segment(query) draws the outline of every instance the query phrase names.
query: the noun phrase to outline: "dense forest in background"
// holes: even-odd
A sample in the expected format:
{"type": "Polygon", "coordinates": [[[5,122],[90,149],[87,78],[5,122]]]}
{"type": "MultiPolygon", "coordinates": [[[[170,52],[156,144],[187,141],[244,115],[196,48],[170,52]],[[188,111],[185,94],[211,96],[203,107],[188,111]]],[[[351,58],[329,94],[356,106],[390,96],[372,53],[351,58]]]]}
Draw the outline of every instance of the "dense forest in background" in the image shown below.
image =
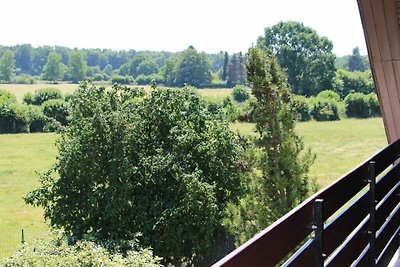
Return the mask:
{"type": "MultiPolygon", "coordinates": [[[[241,53],[229,54],[223,51],[215,54],[207,54],[203,52],[199,52],[192,46],[181,52],[121,50],[117,51],[106,49],[75,49],[59,46],[47,46],[33,47],[30,43],[12,46],[0,46],[0,82],[5,83],[35,83],[40,80],[56,83],[62,81],[76,83],[88,78],[98,81],[127,84],[147,85],[152,81],[162,85],[179,87],[189,85],[199,88],[231,88],[237,85],[247,85],[244,65],[245,55],[241,53]]],[[[277,54],[278,61],[286,71],[294,93],[309,96],[316,95],[320,92],[327,89],[336,91],[343,98],[350,92],[357,92],[370,93],[374,89],[367,56],[360,55],[359,49],[355,47],[350,55],[338,57],[331,52],[332,46],[325,51],[308,59],[304,59],[304,55],[308,53],[303,47],[301,51],[288,51],[280,44],[273,44],[273,37],[284,33],[266,32],[265,37],[260,37],[258,42],[260,46],[267,45],[279,50],[272,52],[277,54]],[[299,68],[295,65],[301,65],[303,69],[301,73],[295,73],[299,68]],[[307,61],[312,61],[315,66],[310,65],[307,61]],[[315,65],[322,61],[323,65],[315,65]]]]}

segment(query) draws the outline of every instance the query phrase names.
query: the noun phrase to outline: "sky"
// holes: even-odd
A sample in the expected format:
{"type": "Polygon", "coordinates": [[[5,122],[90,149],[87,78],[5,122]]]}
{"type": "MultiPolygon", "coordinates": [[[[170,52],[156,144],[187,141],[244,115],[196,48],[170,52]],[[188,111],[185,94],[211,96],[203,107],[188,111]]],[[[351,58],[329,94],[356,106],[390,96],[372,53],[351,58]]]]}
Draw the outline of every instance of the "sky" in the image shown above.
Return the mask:
{"type": "Polygon", "coordinates": [[[246,52],[264,32],[265,27],[270,27],[281,21],[298,21],[315,30],[321,36],[325,36],[334,43],[333,52],[339,56],[351,54],[353,48],[359,47],[362,55],[366,53],[365,41],[356,0],[208,0],[1,0],[0,45],[9,46],[19,44],[30,43],[35,47],[43,45],[56,45],[74,48],[106,48],[116,50],[126,50],[130,49],[174,52],[181,51],[192,45],[199,51],[210,53],[225,51],[229,53],[246,52]]]}

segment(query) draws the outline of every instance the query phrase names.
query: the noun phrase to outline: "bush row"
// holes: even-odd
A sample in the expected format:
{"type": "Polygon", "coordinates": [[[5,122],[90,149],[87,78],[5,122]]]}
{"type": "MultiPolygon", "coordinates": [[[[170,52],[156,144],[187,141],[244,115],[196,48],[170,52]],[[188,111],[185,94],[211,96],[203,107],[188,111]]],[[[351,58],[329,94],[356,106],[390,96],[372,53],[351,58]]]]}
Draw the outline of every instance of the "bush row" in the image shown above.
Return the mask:
{"type": "MultiPolygon", "coordinates": [[[[379,102],[375,93],[364,94],[362,93],[350,93],[342,100],[337,92],[330,90],[321,91],[316,97],[295,96],[294,100],[293,107],[298,113],[297,121],[307,121],[313,119],[317,121],[331,121],[338,120],[344,116],[351,118],[363,118],[380,116],[379,102]]],[[[251,90],[249,88],[240,85],[233,88],[232,95],[226,99],[221,103],[210,102],[207,109],[214,114],[219,113],[232,121],[238,120],[241,121],[252,122],[252,103],[253,99],[250,94],[251,90]]]]}
{"type": "Polygon", "coordinates": [[[22,133],[35,132],[54,131],[68,123],[69,108],[69,104],[63,97],[61,93],[58,89],[48,88],[50,89],[41,89],[37,90],[33,93],[26,93],[23,98],[23,104],[18,103],[15,96],[8,91],[0,90],[0,133],[22,133]]]}
{"type": "Polygon", "coordinates": [[[375,93],[364,94],[362,93],[349,93],[342,101],[338,94],[330,90],[326,90],[319,93],[316,97],[306,98],[301,96],[297,96],[295,102],[295,107],[298,113],[298,120],[302,121],[306,121],[313,118],[318,121],[325,121],[340,120],[340,107],[344,105],[344,112],[347,117],[352,118],[364,118],[381,116],[378,99],[375,93]]]}

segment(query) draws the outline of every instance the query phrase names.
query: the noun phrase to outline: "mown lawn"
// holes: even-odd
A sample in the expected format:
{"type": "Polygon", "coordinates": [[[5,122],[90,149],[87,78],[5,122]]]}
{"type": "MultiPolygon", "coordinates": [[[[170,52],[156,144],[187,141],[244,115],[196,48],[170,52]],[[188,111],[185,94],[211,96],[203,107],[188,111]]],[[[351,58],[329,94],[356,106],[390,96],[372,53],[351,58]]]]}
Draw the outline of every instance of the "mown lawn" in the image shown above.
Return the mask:
{"type": "MultiPolygon", "coordinates": [[[[322,187],[327,185],[337,179],[351,170],[370,156],[378,151],[387,144],[382,118],[373,118],[369,119],[347,119],[331,122],[319,122],[313,121],[309,122],[297,123],[296,130],[303,139],[305,147],[310,147],[317,157],[315,162],[310,171],[311,176],[316,177],[317,181],[322,187]]],[[[237,130],[243,134],[254,135],[254,125],[246,123],[236,123],[231,125],[233,129],[237,130]]]]}
{"type": "Polygon", "coordinates": [[[14,134],[12,135],[0,135],[0,240],[0,257],[14,253],[21,241],[21,229],[24,229],[25,240],[29,241],[34,238],[43,235],[49,232],[48,228],[43,219],[43,213],[41,209],[26,205],[23,199],[27,192],[35,188],[39,185],[39,181],[37,172],[42,172],[46,170],[55,162],[56,148],[54,144],[56,136],[53,134],[14,134]]]}
{"type": "MultiPolygon", "coordinates": [[[[54,163],[57,152],[54,143],[57,135],[51,134],[16,134],[14,135],[0,135],[0,258],[12,254],[17,248],[21,240],[21,229],[24,229],[26,241],[49,232],[43,218],[42,209],[28,206],[22,200],[26,193],[40,185],[37,172],[42,172],[46,170],[54,163]]],[[[311,169],[311,175],[315,177],[320,185],[324,186],[337,179],[387,144],[381,117],[361,120],[349,119],[333,122],[309,122],[297,124],[297,130],[303,138],[306,146],[311,148],[317,156],[316,162],[311,169]]],[[[254,134],[254,125],[246,123],[231,124],[232,129],[237,130],[243,134],[254,134]]]]}

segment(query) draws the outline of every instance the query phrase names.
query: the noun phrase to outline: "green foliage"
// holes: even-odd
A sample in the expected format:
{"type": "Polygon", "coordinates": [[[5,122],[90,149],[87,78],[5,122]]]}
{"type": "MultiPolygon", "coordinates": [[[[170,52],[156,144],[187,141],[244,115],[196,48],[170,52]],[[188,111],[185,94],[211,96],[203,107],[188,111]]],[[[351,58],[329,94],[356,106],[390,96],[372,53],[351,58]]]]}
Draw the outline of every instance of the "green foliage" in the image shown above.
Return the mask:
{"type": "Polygon", "coordinates": [[[14,76],[11,81],[11,82],[17,84],[35,84],[36,82],[35,77],[31,76],[27,74],[20,74],[22,75],[14,76]]]}
{"type": "Polygon", "coordinates": [[[132,240],[138,232],[142,233],[142,244],[153,247],[156,255],[162,256],[166,262],[178,263],[183,257],[197,262],[210,253],[214,246],[214,238],[221,228],[221,222],[227,202],[236,200],[241,191],[240,173],[236,163],[242,151],[237,138],[219,118],[210,114],[199,97],[188,90],[154,90],[147,96],[140,90],[114,85],[112,90],[97,87],[85,81],[75,93],[71,102],[71,121],[62,132],[58,143],[59,155],[57,165],[41,177],[41,186],[27,195],[26,202],[44,207],[45,216],[53,226],[63,228],[67,233],[79,238],[88,233],[99,239],[119,239],[132,240]]]}
{"type": "Polygon", "coordinates": [[[82,267],[95,266],[103,266],[118,267],[125,266],[140,267],[144,266],[149,267],[155,267],[160,266],[160,259],[154,256],[150,249],[129,250],[125,253],[119,252],[111,252],[105,247],[100,244],[97,244],[91,241],[82,240],[72,244],[65,238],[61,237],[57,237],[49,241],[37,240],[30,243],[24,243],[21,247],[19,251],[12,256],[0,262],[1,266],[8,267],[26,266],[39,267],[68,266],[82,267]]]}
{"type": "Polygon", "coordinates": [[[43,113],[43,108],[39,106],[29,105],[28,109],[29,115],[29,132],[33,133],[36,132],[43,132],[48,120],[44,114],[43,113]]]}
{"type": "Polygon", "coordinates": [[[286,70],[288,77],[288,81],[294,93],[308,96],[315,95],[323,89],[331,89],[335,72],[335,65],[334,67],[335,55],[332,53],[333,43],[325,37],[320,37],[313,29],[306,27],[301,23],[297,22],[281,22],[271,27],[265,29],[265,35],[258,38],[258,46],[269,52],[270,56],[275,55],[281,67],[286,70]]]}
{"type": "Polygon", "coordinates": [[[63,126],[67,125],[68,123],[68,117],[70,112],[69,109],[69,103],[61,99],[51,99],[49,100],[48,100],[42,104],[43,109],[43,113],[45,116],[58,122],[63,126]]]}
{"type": "Polygon", "coordinates": [[[339,94],[342,99],[352,92],[369,93],[374,92],[374,83],[372,79],[372,75],[370,70],[363,72],[351,72],[343,69],[339,69],[336,74],[334,85],[334,90],[339,94]]]}
{"type": "Polygon", "coordinates": [[[67,72],[68,79],[75,83],[78,83],[79,81],[83,81],[86,78],[87,66],[86,62],[85,62],[83,54],[79,51],[74,51],[70,53],[68,64],[68,74],[67,72]]]}
{"type": "Polygon", "coordinates": [[[377,95],[375,93],[371,93],[367,95],[367,97],[369,108],[369,112],[371,117],[381,116],[381,112],[379,103],[377,95]]]}
{"type": "Polygon", "coordinates": [[[4,101],[2,103],[0,100],[0,133],[25,133],[29,131],[28,126],[28,119],[29,121],[27,107],[23,105],[20,105],[16,103],[4,101]]]}
{"type": "Polygon", "coordinates": [[[339,102],[340,101],[340,97],[338,93],[331,90],[325,90],[318,93],[317,98],[320,98],[331,99],[331,100],[339,102]]]}
{"type": "Polygon", "coordinates": [[[134,80],[131,76],[114,75],[111,77],[111,81],[114,85],[115,83],[118,84],[132,84],[134,80]]]}
{"type": "Polygon", "coordinates": [[[6,103],[4,102],[11,103],[17,103],[17,100],[15,95],[8,91],[4,90],[1,90],[0,88],[0,103],[6,103]]]}
{"type": "Polygon", "coordinates": [[[4,90],[0,90],[0,133],[15,133],[28,132],[28,118],[27,111],[26,107],[18,104],[15,95],[9,92],[4,90]]]}
{"type": "Polygon", "coordinates": [[[136,72],[137,76],[142,75],[148,76],[149,75],[157,73],[159,69],[159,66],[154,61],[150,59],[145,59],[147,60],[143,60],[137,67],[136,72]]]}
{"type": "Polygon", "coordinates": [[[23,97],[23,102],[27,104],[38,105],[40,105],[47,101],[51,99],[63,99],[62,94],[60,90],[56,88],[41,88],[43,89],[39,89],[35,90],[34,94],[27,92],[23,97]]]}
{"type": "Polygon", "coordinates": [[[226,81],[227,79],[226,86],[229,87],[233,87],[238,84],[244,84],[245,82],[245,74],[244,59],[241,52],[238,55],[234,54],[229,61],[226,72],[226,81]]]}
{"type": "Polygon", "coordinates": [[[313,102],[311,113],[314,119],[318,121],[330,121],[339,120],[338,103],[334,99],[328,98],[321,98],[317,97],[313,102]]]}
{"type": "Polygon", "coordinates": [[[157,84],[159,84],[163,82],[162,76],[161,76],[157,74],[152,74],[150,75],[140,75],[136,77],[136,81],[138,85],[148,85],[154,82],[157,84]]]}
{"type": "Polygon", "coordinates": [[[62,79],[66,68],[62,62],[62,56],[57,53],[53,52],[48,55],[46,66],[45,64],[44,68],[43,75],[44,80],[52,81],[55,82],[62,79]]]}
{"type": "Polygon", "coordinates": [[[237,85],[233,88],[232,95],[234,99],[235,100],[239,102],[243,102],[250,98],[251,90],[247,87],[243,85],[237,85]]]}
{"type": "Polygon", "coordinates": [[[297,114],[297,120],[300,121],[307,121],[311,120],[311,108],[309,103],[308,102],[306,97],[302,96],[295,96],[293,100],[294,102],[294,108],[297,114]]]}
{"type": "Polygon", "coordinates": [[[181,87],[186,85],[193,86],[199,88],[203,88],[211,83],[212,77],[210,68],[210,64],[208,56],[204,53],[198,53],[192,46],[182,52],[176,66],[176,77],[174,81],[175,85],[181,87]]]}
{"type": "Polygon", "coordinates": [[[14,52],[8,49],[3,54],[0,58],[0,81],[10,82],[13,77],[15,74],[15,65],[14,52]]]}
{"type": "Polygon", "coordinates": [[[353,49],[352,53],[353,54],[348,57],[348,61],[347,65],[349,70],[352,71],[359,71],[363,72],[363,71],[367,70],[368,66],[368,60],[365,60],[365,57],[364,57],[360,55],[360,51],[358,47],[357,47],[353,49]]]}
{"type": "Polygon", "coordinates": [[[33,105],[34,101],[34,94],[30,92],[26,92],[23,96],[23,100],[22,98],[23,103],[30,105],[33,105]]]}
{"type": "Polygon", "coordinates": [[[294,132],[296,113],[293,106],[292,95],[289,90],[286,79],[276,61],[268,58],[265,52],[257,48],[250,48],[246,58],[247,78],[252,87],[252,94],[258,99],[253,106],[253,118],[256,124],[257,137],[254,142],[258,150],[248,157],[255,158],[255,168],[261,173],[248,181],[248,194],[242,199],[237,207],[228,207],[228,219],[224,222],[235,235],[239,244],[249,238],[279,218],[306,198],[312,190],[308,175],[309,168],[315,158],[309,150],[305,151],[302,139],[294,132]]]}
{"type": "Polygon", "coordinates": [[[344,100],[345,104],[345,108],[346,114],[349,117],[362,118],[366,118],[370,116],[370,97],[364,94],[360,93],[349,93],[344,100]]]}

